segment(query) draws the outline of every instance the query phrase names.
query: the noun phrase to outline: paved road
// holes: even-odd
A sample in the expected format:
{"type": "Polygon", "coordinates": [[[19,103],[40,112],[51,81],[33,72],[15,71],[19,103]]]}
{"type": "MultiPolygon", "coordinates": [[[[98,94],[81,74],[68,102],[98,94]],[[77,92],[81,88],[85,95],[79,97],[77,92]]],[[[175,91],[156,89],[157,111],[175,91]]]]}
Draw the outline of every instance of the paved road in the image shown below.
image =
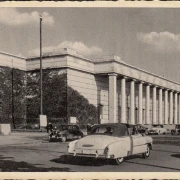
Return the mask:
{"type": "MultiPolygon", "coordinates": [[[[106,161],[102,159],[98,160],[97,159],[73,157],[66,155],[66,151],[67,143],[57,142],[48,143],[46,134],[40,133],[35,133],[31,134],[25,133],[15,133],[10,136],[0,136],[0,171],[5,172],[9,171],[12,172],[48,172],[52,171],[63,172],[180,172],[180,147],[176,145],[162,144],[154,144],[153,150],[151,151],[151,155],[148,159],[144,159],[137,155],[127,159],[123,164],[119,165],[115,165],[113,161],[106,161]]],[[[162,138],[168,139],[168,137],[158,137],[162,140],[162,138]]],[[[153,139],[157,139],[156,137],[153,139]]],[[[171,137],[169,137],[172,141],[171,137]]]]}

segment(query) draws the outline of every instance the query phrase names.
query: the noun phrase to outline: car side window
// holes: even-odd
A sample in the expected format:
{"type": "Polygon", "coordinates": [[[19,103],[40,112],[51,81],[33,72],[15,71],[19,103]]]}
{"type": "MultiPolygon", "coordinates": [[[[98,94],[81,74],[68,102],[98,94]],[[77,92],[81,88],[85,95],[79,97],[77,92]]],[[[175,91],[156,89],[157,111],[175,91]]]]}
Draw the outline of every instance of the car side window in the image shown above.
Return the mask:
{"type": "Polygon", "coordinates": [[[74,130],[78,130],[79,129],[78,126],[73,126],[72,129],[74,130]]]}
{"type": "Polygon", "coordinates": [[[136,127],[131,127],[133,128],[128,128],[129,135],[134,135],[139,134],[136,127]]]}

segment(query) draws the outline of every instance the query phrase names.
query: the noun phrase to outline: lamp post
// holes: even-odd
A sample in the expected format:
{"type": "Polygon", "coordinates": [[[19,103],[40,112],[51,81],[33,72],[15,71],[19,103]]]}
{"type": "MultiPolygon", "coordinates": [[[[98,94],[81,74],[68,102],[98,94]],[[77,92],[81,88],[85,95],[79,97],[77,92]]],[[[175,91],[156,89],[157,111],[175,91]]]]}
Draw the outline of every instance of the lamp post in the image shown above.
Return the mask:
{"type": "Polygon", "coordinates": [[[42,65],[42,18],[40,15],[40,130],[41,128],[44,129],[41,127],[46,127],[47,125],[47,119],[46,115],[43,115],[43,88],[42,90],[43,86],[43,80],[42,65]]]}
{"type": "Polygon", "coordinates": [[[40,115],[43,115],[43,99],[42,84],[42,18],[40,15],[40,115]]]}
{"type": "Polygon", "coordinates": [[[15,129],[16,128],[15,124],[14,115],[14,71],[13,62],[13,58],[12,60],[12,78],[11,76],[12,82],[12,103],[11,101],[12,105],[12,120],[13,128],[15,129]]]}

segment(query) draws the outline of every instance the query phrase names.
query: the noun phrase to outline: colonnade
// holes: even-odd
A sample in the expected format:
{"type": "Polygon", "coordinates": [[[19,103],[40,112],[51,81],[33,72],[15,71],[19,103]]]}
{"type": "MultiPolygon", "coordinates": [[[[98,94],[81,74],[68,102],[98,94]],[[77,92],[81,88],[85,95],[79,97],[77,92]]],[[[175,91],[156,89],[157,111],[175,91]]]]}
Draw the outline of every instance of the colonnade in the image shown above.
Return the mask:
{"type": "MultiPolygon", "coordinates": [[[[180,122],[180,105],[178,105],[178,101],[180,104],[180,94],[177,92],[171,89],[166,89],[165,87],[161,87],[156,85],[145,82],[139,81],[141,80],[130,79],[124,76],[120,76],[121,86],[121,105],[120,103],[121,109],[120,107],[121,113],[120,122],[123,123],[127,123],[126,108],[127,108],[126,101],[126,84],[127,78],[129,82],[130,80],[130,115],[128,123],[133,124],[137,123],[138,124],[179,124],[180,122]],[[135,122],[135,83],[139,84],[138,85],[138,120],[139,121],[135,122]],[[145,118],[143,118],[143,88],[145,85],[145,118]],[[152,119],[151,121],[150,114],[150,98],[151,93],[150,88],[152,88],[152,119]],[[157,102],[157,91],[159,95],[158,98],[158,105],[157,102]],[[163,101],[163,94],[164,96],[164,104],[163,101]],[[157,107],[158,109],[158,114],[157,113],[157,107]],[[164,110],[164,115],[163,112],[163,108],[164,110]],[[158,120],[157,121],[157,116],[158,116],[158,120]]],[[[114,123],[118,122],[117,115],[117,80],[118,74],[114,73],[110,73],[112,74],[109,74],[109,121],[113,123],[114,123]]]]}

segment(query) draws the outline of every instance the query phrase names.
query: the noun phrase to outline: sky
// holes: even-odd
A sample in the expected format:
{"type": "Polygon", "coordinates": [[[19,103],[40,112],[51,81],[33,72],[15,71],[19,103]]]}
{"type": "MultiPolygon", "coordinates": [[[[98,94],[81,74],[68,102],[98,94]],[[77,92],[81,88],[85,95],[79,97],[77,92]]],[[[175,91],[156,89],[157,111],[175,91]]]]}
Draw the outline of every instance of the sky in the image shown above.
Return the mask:
{"type": "Polygon", "coordinates": [[[26,57],[33,55],[39,54],[39,15],[41,14],[43,21],[42,27],[43,47],[43,52],[51,52],[51,51],[63,48],[70,48],[75,50],[82,55],[93,60],[95,58],[100,58],[107,55],[116,55],[128,64],[180,83],[180,25],[179,21],[180,13],[180,8],[120,8],[122,7],[114,8],[101,8],[86,7],[80,8],[53,7],[43,8],[32,8],[28,7],[18,8],[4,8],[0,7],[0,51],[26,57]]]}

